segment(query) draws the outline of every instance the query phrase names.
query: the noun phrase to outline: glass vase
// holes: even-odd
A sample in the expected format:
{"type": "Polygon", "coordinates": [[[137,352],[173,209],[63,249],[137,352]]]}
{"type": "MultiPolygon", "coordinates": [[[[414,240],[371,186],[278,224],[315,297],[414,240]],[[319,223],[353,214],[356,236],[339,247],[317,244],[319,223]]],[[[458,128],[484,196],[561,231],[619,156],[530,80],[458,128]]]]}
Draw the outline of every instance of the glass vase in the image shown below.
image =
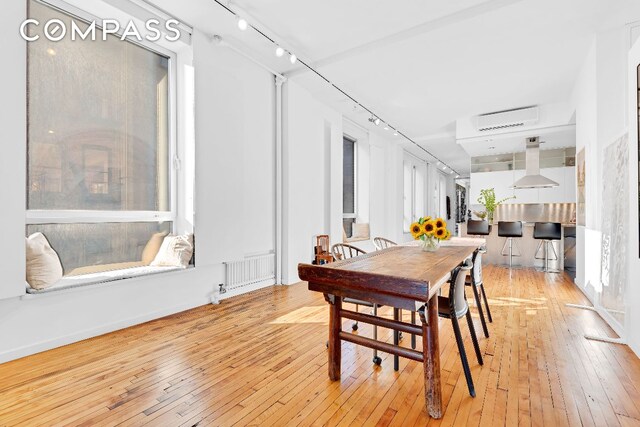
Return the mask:
{"type": "Polygon", "coordinates": [[[426,252],[435,252],[439,249],[440,245],[440,240],[432,236],[426,236],[422,238],[422,250],[426,252]]]}

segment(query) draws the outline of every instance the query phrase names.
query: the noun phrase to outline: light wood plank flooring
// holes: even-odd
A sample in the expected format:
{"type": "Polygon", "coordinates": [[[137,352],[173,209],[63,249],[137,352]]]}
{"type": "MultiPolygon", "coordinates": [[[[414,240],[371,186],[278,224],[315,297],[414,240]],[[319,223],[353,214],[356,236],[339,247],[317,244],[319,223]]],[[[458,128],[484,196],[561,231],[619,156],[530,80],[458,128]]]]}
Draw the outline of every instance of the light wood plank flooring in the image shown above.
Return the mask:
{"type": "MultiPolygon", "coordinates": [[[[333,383],[328,380],[326,348],[328,309],[321,295],[309,292],[304,283],[289,287],[273,287],[200,308],[12,362],[0,366],[0,425],[148,425],[169,426],[240,425],[423,426],[428,425],[507,426],[623,426],[640,425],[640,360],[625,346],[584,340],[583,333],[615,335],[594,312],[565,307],[565,303],[588,303],[567,276],[546,274],[530,270],[515,270],[511,278],[506,268],[488,267],[484,274],[494,318],[489,339],[480,338],[486,364],[478,366],[464,322],[465,342],[477,391],[476,399],[469,396],[449,321],[441,320],[441,344],[445,413],[442,420],[430,420],[424,409],[422,364],[401,359],[400,373],[393,372],[392,358],[384,354],[381,369],[371,364],[371,350],[343,343],[342,381],[333,383]]],[[[371,328],[362,324],[358,333],[370,336],[371,328]]],[[[381,329],[382,338],[391,341],[390,332],[381,329]]],[[[475,317],[477,334],[482,335],[479,319],[475,317]]]]}

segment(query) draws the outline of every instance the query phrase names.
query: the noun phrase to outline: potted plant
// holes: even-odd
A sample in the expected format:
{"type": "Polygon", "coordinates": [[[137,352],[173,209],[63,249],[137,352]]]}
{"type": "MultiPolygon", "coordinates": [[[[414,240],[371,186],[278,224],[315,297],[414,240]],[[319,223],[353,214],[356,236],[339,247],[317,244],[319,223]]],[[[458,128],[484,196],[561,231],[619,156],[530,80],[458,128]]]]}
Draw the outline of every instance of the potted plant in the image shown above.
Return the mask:
{"type": "Polygon", "coordinates": [[[506,201],[511,199],[515,199],[515,196],[511,196],[497,201],[494,188],[490,188],[488,189],[484,189],[480,191],[481,195],[478,197],[477,201],[485,207],[486,212],[489,223],[493,223],[494,216],[495,210],[497,206],[506,201]]]}
{"type": "Polygon", "coordinates": [[[422,248],[424,251],[433,252],[437,251],[440,245],[440,240],[446,240],[450,238],[450,233],[447,229],[447,223],[441,218],[437,218],[433,219],[429,217],[422,217],[416,222],[412,223],[410,230],[415,240],[421,240],[422,244],[422,248]]]}

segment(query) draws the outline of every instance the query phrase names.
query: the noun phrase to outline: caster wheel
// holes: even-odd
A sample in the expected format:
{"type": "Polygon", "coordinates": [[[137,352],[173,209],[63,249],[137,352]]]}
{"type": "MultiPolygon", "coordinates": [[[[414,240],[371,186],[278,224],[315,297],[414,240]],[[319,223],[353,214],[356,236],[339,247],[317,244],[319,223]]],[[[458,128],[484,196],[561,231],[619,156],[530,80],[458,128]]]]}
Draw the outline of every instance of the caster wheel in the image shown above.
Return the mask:
{"type": "Polygon", "coordinates": [[[382,361],[380,357],[377,356],[373,358],[373,363],[376,365],[380,366],[382,361]]]}
{"type": "Polygon", "coordinates": [[[398,334],[398,340],[402,340],[403,338],[403,334],[404,333],[400,332],[398,334]]]}
{"type": "Polygon", "coordinates": [[[359,330],[358,329],[358,324],[353,324],[352,326],[352,330],[355,331],[359,330]]]}
{"type": "Polygon", "coordinates": [[[326,344],[326,348],[329,348],[329,344],[327,340],[326,344]]]}

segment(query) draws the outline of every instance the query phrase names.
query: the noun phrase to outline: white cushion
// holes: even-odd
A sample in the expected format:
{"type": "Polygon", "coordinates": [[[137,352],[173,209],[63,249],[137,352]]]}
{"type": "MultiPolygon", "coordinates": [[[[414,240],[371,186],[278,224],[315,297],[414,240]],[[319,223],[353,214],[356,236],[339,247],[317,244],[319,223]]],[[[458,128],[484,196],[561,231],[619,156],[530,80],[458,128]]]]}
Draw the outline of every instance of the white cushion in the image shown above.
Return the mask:
{"type": "Polygon", "coordinates": [[[352,226],[352,239],[369,239],[370,229],[369,223],[354,223],[352,226]]]}
{"type": "Polygon", "coordinates": [[[142,251],[141,260],[144,265],[150,265],[153,261],[158,253],[165,237],[169,233],[165,232],[157,232],[159,233],[154,233],[142,251]]]}
{"type": "Polygon", "coordinates": [[[105,271],[75,276],[65,276],[53,285],[45,289],[34,289],[30,287],[27,288],[27,293],[32,294],[40,294],[53,293],[59,291],[76,288],[87,287],[98,284],[111,283],[115,283],[121,280],[151,275],[173,271],[182,271],[183,269],[179,267],[161,267],[139,266],[141,267],[128,268],[119,270],[105,271]]]}
{"type": "Polygon", "coordinates": [[[60,280],[63,275],[63,269],[58,255],[50,245],[47,239],[42,233],[38,232],[31,235],[26,239],[26,280],[31,287],[35,289],[45,289],[51,286],[60,280]]]}
{"type": "Polygon", "coordinates": [[[188,265],[193,253],[193,234],[188,234],[186,235],[169,235],[165,237],[157,254],[150,266],[157,267],[169,267],[169,266],[186,268],[188,265]]]}

